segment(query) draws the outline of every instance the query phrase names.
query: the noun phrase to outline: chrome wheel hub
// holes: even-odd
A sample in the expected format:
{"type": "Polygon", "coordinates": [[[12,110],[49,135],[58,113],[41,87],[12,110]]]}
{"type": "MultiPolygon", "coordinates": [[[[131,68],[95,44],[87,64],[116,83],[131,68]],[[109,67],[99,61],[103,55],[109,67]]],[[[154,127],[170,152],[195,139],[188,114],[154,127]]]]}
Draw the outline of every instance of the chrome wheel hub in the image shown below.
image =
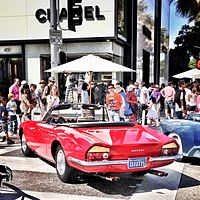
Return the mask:
{"type": "Polygon", "coordinates": [[[22,150],[25,151],[26,151],[27,148],[26,139],[24,135],[23,133],[21,142],[22,146],[22,150]]]}
{"type": "Polygon", "coordinates": [[[60,175],[63,175],[65,171],[66,166],[66,162],[64,152],[61,150],[59,150],[57,154],[57,163],[56,164],[58,172],[60,175]]]}

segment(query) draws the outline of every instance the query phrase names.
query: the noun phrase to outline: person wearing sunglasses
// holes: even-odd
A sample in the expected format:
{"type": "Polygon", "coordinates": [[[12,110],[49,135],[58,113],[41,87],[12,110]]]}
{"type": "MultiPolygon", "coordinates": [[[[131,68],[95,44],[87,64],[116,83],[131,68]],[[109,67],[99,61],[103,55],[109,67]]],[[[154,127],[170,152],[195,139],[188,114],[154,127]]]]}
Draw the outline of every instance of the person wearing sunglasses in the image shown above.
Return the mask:
{"type": "Polygon", "coordinates": [[[108,90],[108,94],[106,96],[106,105],[108,109],[109,120],[110,119],[112,121],[120,121],[120,111],[119,113],[122,104],[123,102],[122,103],[122,98],[119,94],[114,91],[114,85],[112,84],[108,84],[107,88],[108,90]]]}

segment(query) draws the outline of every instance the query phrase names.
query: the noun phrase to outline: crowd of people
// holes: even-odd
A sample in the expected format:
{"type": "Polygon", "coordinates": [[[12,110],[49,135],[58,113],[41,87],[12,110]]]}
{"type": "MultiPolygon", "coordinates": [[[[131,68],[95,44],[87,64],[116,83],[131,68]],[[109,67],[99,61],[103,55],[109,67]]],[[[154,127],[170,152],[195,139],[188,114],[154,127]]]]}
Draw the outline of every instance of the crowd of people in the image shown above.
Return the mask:
{"type": "Polygon", "coordinates": [[[0,96],[0,118],[1,128],[5,135],[2,139],[2,142],[7,142],[7,144],[14,144],[16,141],[11,140],[10,136],[16,134],[17,134],[19,123],[26,121],[27,119],[31,119],[31,114],[35,109],[39,110],[42,115],[44,115],[46,111],[55,105],[58,105],[60,101],[58,93],[58,89],[55,83],[55,77],[50,77],[47,85],[43,79],[39,83],[39,88],[36,84],[32,83],[29,85],[26,80],[21,81],[17,78],[14,79],[14,83],[10,86],[9,90],[8,97],[0,96]]]}
{"type": "Polygon", "coordinates": [[[177,117],[175,118],[182,119],[187,118],[188,114],[195,111],[198,112],[200,111],[200,84],[195,82],[191,83],[187,83],[183,80],[180,80],[177,87],[170,81],[166,87],[163,83],[161,87],[153,83],[148,86],[143,82],[140,84],[137,82],[130,81],[129,85],[124,89],[121,82],[117,82],[116,84],[109,84],[107,88],[108,90],[106,97],[106,104],[108,108],[110,119],[114,121],[126,121],[124,120],[132,121],[141,120],[143,125],[147,123],[148,119],[149,124],[159,126],[160,118],[160,112],[164,110],[166,119],[172,118],[177,117]]]}
{"type": "MultiPolygon", "coordinates": [[[[200,84],[195,82],[186,84],[184,80],[180,80],[177,87],[170,81],[166,87],[163,83],[160,87],[152,82],[148,87],[145,82],[140,83],[130,80],[128,85],[125,89],[122,82],[116,80],[114,84],[97,83],[82,80],[75,86],[70,83],[66,86],[67,96],[64,101],[70,103],[91,103],[105,105],[107,108],[110,121],[126,121],[135,122],[139,119],[143,125],[148,124],[154,126],[159,126],[160,120],[160,112],[164,111],[166,119],[177,117],[179,119],[186,118],[190,112],[194,112],[195,111],[200,112],[200,84]],[[75,92],[71,95],[76,97],[69,97],[70,89],[75,92]]],[[[31,119],[31,114],[34,110],[38,110],[43,116],[52,106],[60,104],[59,92],[54,77],[50,77],[47,84],[44,80],[39,81],[39,86],[33,83],[29,85],[25,80],[21,81],[17,78],[14,81],[13,85],[10,85],[8,97],[0,97],[0,120],[2,131],[4,131],[5,135],[2,140],[2,143],[6,141],[9,145],[14,143],[10,136],[17,133],[19,123],[23,122],[28,119],[31,119]]]]}

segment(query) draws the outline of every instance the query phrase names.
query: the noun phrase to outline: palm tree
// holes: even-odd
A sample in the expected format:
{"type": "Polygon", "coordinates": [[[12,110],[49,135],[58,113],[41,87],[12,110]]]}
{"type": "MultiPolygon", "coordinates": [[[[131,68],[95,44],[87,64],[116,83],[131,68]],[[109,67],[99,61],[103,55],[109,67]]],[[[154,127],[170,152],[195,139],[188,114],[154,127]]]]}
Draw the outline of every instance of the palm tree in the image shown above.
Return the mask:
{"type": "Polygon", "coordinates": [[[180,13],[180,16],[188,18],[188,22],[195,21],[195,22],[200,21],[200,0],[170,0],[170,3],[172,3],[172,2],[176,4],[176,10],[179,15],[180,13]]]}

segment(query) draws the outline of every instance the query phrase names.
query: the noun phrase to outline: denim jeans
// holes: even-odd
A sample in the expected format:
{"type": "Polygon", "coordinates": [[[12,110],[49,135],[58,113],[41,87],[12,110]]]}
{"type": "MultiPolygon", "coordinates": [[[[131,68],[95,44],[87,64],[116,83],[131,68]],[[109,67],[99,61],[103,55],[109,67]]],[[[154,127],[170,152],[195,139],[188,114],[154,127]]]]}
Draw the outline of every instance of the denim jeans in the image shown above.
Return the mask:
{"type": "Polygon", "coordinates": [[[110,110],[108,111],[109,119],[112,121],[120,121],[119,111],[115,111],[110,110]]]}
{"type": "Polygon", "coordinates": [[[9,116],[8,125],[8,131],[15,134],[17,133],[18,125],[17,116],[15,115],[11,115],[9,116]]]}
{"type": "Polygon", "coordinates": [[[183,119],[183,112],[181,111],[176,111],[176,115],[178,119],[183,119]]]}

